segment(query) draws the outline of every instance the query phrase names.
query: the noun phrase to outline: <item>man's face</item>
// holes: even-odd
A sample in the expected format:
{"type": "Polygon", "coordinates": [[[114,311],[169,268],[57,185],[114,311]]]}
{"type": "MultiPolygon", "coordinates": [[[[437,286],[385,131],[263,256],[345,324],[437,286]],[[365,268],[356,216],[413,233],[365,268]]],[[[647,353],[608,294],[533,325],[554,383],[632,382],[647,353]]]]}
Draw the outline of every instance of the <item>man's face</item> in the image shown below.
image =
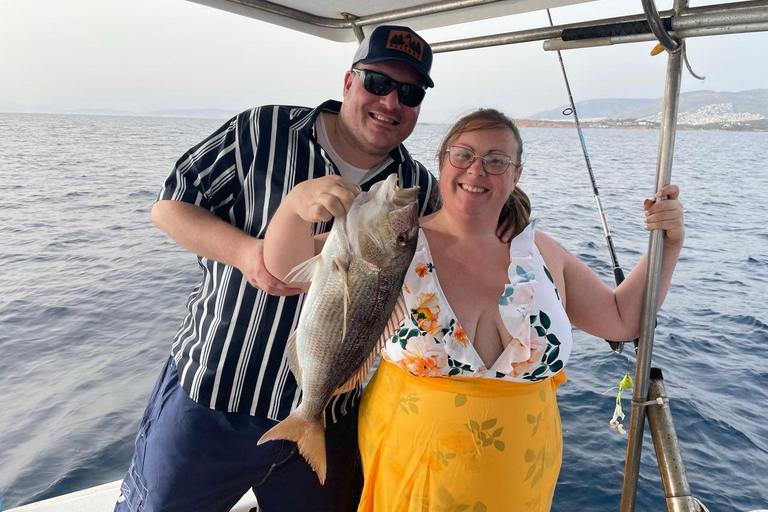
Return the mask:
{"type": "MultiPolygon", "coordinates": [[[[385,158],[389,152],[406,139],[413,132],[421,106],[409,107],[400,103],[396,88],[385,96],[377,96],[365,90],[360,77],[348,70],[345,75],[342,106],[339,117],[338,128],[347,143],[357,151],[368,157],[385,158]]],[[[398,61],[385,61],[373,64],[356,64],[356,68],[373,70],[387,75],[397,81],[412,84],[422,84],[419,73],[409,65],[398,61]]]]}

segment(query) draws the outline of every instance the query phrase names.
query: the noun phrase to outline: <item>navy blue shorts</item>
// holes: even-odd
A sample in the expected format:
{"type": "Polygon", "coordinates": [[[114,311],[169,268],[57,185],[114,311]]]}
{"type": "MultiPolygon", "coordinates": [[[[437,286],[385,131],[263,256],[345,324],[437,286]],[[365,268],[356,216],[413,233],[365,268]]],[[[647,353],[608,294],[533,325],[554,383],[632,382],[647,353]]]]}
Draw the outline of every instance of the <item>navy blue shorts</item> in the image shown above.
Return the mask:
{"type": "Polygon", "coordinates": [[[357,445],[357,408],[325,429],[328,470],[326,484],[321,486],[316,475],[298,452],[294,442],[273,440],[257,447],[258,438],[278,422],[245,414],[214,411],[193,401],[180,386],[174,361],[170,358],[155,386],[140,426],[130,467],[124,479],[115,512],[209,512],[228,511],[252,487],[262,512],[343,512],[356,510],[361,490],[362,476],[357,445]]]}

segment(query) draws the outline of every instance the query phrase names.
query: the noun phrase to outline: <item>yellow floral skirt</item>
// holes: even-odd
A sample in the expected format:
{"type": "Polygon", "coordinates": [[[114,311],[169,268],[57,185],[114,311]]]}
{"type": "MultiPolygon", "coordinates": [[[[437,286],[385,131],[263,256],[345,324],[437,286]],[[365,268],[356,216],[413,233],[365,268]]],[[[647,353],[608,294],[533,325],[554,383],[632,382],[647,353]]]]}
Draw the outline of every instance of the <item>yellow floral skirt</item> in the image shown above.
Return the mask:
{"type": "Polygon", "coordinates": [[[359,438],[365,482],[358,512],[396,512],[457,511],[480,512],[549,512],[562,458],[562,436],[560,418],[555,395],[557,387],[566,380],[562,371],[551,378],[533,383],[477,378],[431,378],[414,376],[393,364],[383,360],[366,389],[360,407],[359,438]]]}

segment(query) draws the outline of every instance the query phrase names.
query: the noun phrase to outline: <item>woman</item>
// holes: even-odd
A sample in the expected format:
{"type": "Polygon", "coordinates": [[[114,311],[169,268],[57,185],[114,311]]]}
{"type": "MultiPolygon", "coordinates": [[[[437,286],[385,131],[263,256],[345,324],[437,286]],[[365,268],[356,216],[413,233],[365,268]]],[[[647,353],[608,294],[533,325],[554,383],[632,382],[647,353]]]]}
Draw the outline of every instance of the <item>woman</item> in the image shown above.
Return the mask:
{"type": "MultiPolygon", "coordinates": [[[[494,109],[481,109],[461,119],[447,134],[439,151],[441,210],[420,220],[419,243],[402,291],[411,314],[402,321],[400,330],[387,342],[380,366],[366,389],[360,408],[359,441],[365,479],[359,511],[489,510],[549,511],[561,461],[562,439],[555,390],[565,379],[563,371],[572,347],[571,325],[605,339],[634,339],[639,331],[646,257],[614,292],[593,271],[529,222],[530,204],[524,193],[516,187],[521,175],[522,139],[513,121],[494,109]],[[511,243],[503,243],[496,234],[500,222],[511,216],[517,229],[511,243]]],[[[678,186],[668,185],[660,191],[668,201],[645,201],[646,229],[665,229],[659,305],[664,301],[685,235],[678,186]]],[[[281,208],[287,217],[310,219],[319,212],[326,216],[343,214],[358,191],[339,182],[309,185],[281,208]]],[[[265,255],[271,248],[268,234],[265,255]]]]}

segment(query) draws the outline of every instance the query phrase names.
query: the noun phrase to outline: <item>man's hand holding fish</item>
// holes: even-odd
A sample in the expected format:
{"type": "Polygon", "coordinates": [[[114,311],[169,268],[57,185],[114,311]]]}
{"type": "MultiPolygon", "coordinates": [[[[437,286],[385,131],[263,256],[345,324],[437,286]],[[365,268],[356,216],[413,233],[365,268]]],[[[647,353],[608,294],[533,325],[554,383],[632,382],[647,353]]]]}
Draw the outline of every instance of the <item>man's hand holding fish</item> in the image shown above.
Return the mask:
{"type": "Polygon", "coordinates": [[[307,222],[327,221],[334,217],[341,217],[348,212],[354,200],[361,192],[360,187],[339,176],[332,175],[299,183],[286,198],[298,215],[307,222]]]}

